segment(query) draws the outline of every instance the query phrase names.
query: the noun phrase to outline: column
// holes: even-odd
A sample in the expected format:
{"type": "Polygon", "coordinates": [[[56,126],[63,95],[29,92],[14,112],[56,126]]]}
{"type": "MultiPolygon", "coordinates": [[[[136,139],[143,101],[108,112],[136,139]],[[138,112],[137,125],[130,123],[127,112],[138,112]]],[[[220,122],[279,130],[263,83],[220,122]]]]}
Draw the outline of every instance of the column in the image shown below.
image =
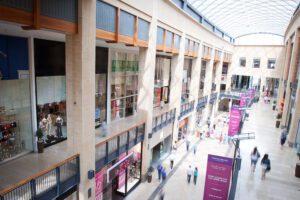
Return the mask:
{"type": "Polygon", "coordinates": [[[222,75],[223,63],[224,51],[222,51],[221,57],[217,67],[216,76],[215,83],[216,81],[216,91],[218,94],[217,99],[215,105],[215,111],[214,115],[216,115],[218,112],[219,104],[220,88],[222,75]]]}
{"type": "Polygon", "coordinates": [[[145,181],[146,174],[148,169],[150,165],[151,155],[151,149],[149,149],[149,140],[148,136],[152,131],[153,104],[154,88],[154,75],[155,71],[156,49],[156,38],[157,24],[157,20],[154,16],[150,24],[148,48],[139,48],[139,67],[140,71],[139,80],[138,87],[139,85],[138,98],[138,104],[137,108],[139,113],[143,113],[147,116],[146,120],[145,135],[143,144],[142,167],[142,181],[145,181]]]}
{"type": "Polygon", "coordinates": [[[66,63],[67,115],[68,124],[67,127],[68,136],[67,145],[71,148],[73,148],[75,152],[80,154],[80,184],[78,188],[78,195],[79,199],[95,199],[95,179],[88,180],[88,170],[95,170],[95,124],[94,120],[95,110],[95,45],[96,31],[95,27],[96,5],[96,0],[80,0],[78,3],[78,33],[73,35],[66,35],[66,63]],[[89,191],[91,192],[91,196],[88,195],[89,191]]]}
{"type": "Polygon", "coordinates": [[[173,55],[171,63],[171,74],[170,95],[170,99],[169,104],[170,108],[176,108],[176,113],[174,125],[173,130],[173,142],[178,139],[178,118],[180,113],[181,99],[182,84],[183,72],[184,57],[185,45],[185,33],[183,33],[181,38],[180,45],[179,54],[177,55],[173,55]]]}

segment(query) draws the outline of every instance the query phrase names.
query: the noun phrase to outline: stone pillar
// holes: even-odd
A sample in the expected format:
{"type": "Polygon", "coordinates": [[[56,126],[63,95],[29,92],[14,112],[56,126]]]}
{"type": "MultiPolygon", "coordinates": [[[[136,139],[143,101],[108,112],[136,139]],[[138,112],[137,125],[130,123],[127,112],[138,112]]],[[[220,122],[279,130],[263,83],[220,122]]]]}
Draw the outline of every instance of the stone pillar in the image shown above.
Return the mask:
{"type": "Polygon", "coordinates": [[[139,114],[146,115],[146,120],[145,135],[143,144],[142,169],[142,176],[144,181],[146,176],[147,171],[150,166],[151,156],[151,150],[149,147],[149,140],[148,136],[152,131],[153,104],[154,90],[154,77],[155,71],[156,49],[156,40],[157,22],[156,18],[152,18],[152,20],[150,24],[148,48],[139,48],[139,67],[140,71],[139,80],[138,87],[139,85],[138,98],[138,104],[137,108],[139,114]]]}
{"type": "Polygon", "coordinates": [[[285,47],[284,48],[284,61],[281,67],[283,68],[283,74],[280,80],[279,93],[277,100],[277,107],[280,108],[280,103],[283,98],[285,90],[284,81],[288,79],[285,79],[285,74],[287,73],[289,66],[287,66],[288,51],[289,48],[290,50],[290,43],[289,39],[285,47]]]}
{"type": "Polygon", "coordinates": [[[88,180],[88,170],[95,170],[95,124],[94,120],[95,110],[95,47],[96,29],[95,25],[96,7],[96,0],[80,0],[78,4],[78,33],[73,35],[66,35],[66,81],[67,117],[67,129],[68,137],[67,144],[70,148],[73,148],[75,152],[80,154],[80,182],[78,194],[79,199],[93,199],[95,198],[95,179],[88,180]],[[90,198],[88,196],[89,189],[92,192],[90,198]]]}
{"type": "Polygon", "coordinates": [[[170,108],[176,108],[176,113],[174,125],[173,130],[173,142],[178,139],[178,118],[180,113],[181,99],[182,84],[183,72],[184,56],[185,44],[185,33],[183,33],[182,36],[180,43],[179,55],[173,55],[171,63],[171,76],[170,95],[170,99],[169,104],[170,108]]]}
{"type": "Polygon", "coordinates": [[[219,102],[220,90],[221,83],[222,73],[223,63],[224,51],[222,51],[221,58],[220,57],[220,62],[217,64],[216,77],[215,81],[216,85],[216,91],[218,94],[216,102],[214,106],[215,106],[215,111],[214,115],[217,115],[219,106],[219,102]]]}

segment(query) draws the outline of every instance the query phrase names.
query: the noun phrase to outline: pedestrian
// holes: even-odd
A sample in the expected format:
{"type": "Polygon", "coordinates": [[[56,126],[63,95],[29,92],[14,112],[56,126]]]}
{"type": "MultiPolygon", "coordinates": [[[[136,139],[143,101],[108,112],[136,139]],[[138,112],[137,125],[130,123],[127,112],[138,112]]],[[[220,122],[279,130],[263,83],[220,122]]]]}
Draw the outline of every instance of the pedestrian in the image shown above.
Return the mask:
{"type": "Polygon", "coordinates": [[[166,174],[166,170],[164,167],[161,172],[162,180],[163,183],[166,179],[167,173],[166,174]]]}
{"type": "Polygon", "coordinates": [[[188,134],[187,133],[186,140],[186,148],[188,152],[189,150],[190,142],[190,138],[188,134]]]}
{"type": "Polygon", "coordinates": [[[175,141],[173,145],[173,148],[175,152],[177,149],[177,141],[175,141]]]}
{"type": "Polygon", "coordinates": [[[191,177],[193,172],[190,164],[189,167],[187,171],[187,182],[190,183],[191,177]]]}
{"type": "Polygon", "coordinates": [[[162,165],[160,164],[158,164],[157,168],[158,176],[159,182],[161,179],[162,165]]]}
{"type": "Polygon", "coordinates": [[[174,164],[175,156],[174,154],[171,154],[170,159],[170,168],[172,169],[174,164]]]}
{"type": "Polygon", "coordinates": [[[281,134],[280,141],[281,147],[282,149],[284,144],[285,144],[287,137],[287,130],[285,127],[281,134]]]}
{"type": "Polygon", "coordinates": [[[162,187],[161,190],[159,192],[159,200],[164,200],[165,193],[162,187]]]}
{"type": "Polygon", "coordinates": [[[265,179],[266,175],[266,173],[270,171],[271,169],[271,164],[269,159],[268,154],[264,154],[264,155],[261,161],[262,171],[262,175],[261,179],[265,179]]]}
{"type": "Polygon", "coordinates": [[[198,171],[197,167],[195,167],[194,174],[194,185],[196,185],[198,175],[198,171]]]}
{"type": "Polygon", "coordinates": [[[254,147],[253,151],[251,153],[251,172],[254,173],[255,171],[256,166],[257,162],[260,157],[260,154],[258,150],[257,151],[257,147],[254,147]]]}
{"type": "Polygon", "coordinates": [[[193,148],[194,156],[196,154],[197,150],[197,145],[198,144],[194,143],[193,148]]]}

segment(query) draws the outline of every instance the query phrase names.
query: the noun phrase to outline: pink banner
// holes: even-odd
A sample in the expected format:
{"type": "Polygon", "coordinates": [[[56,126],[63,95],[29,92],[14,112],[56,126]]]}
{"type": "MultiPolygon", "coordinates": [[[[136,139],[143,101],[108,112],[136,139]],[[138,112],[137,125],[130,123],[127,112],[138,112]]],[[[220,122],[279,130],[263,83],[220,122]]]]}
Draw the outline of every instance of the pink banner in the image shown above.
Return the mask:
{"type": "Polygon", "coordinates": [[[245,107],[247,102],[247,95],[244,93],[242,93],[240,99],[240,105],[241,107],[245,107]]]}
{"type": "Polygon", "coordinates": [[[228,136],[232,136],[237,134],[239,130],[239,128],[241,117],[241,113],[238,107],[236,107],[232,106],[230,114],[229,125],[228,136]]]}
{"type": "Polygon", "coordinates": [[[223,157],[209,154],[208,158],[205,183],[203,200],[215,200],[213,199],[221,200],[226,200],[228,199],[228,195],[231,177],[232,163],[232,158],[223,157]]]}
{"type": "Polygon", "coordinates": [[[103,168],[102,170],[97,173],[96,172],[95,180],[96,184],[95,188],[96,186],[95,191],[95,199],[98,200],[102,200],[103,198],[103,176],[105,172],[106,168],[103,168]]]}

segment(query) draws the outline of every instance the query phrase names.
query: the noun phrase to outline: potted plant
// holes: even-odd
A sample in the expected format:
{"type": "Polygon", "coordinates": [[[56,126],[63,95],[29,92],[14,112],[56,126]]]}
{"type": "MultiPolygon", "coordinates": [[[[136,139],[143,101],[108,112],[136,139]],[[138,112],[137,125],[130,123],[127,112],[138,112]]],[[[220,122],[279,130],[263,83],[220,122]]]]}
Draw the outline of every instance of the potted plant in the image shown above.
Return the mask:
{"type": "Polygon", "coordinates": [[[38,153],[43,153],[44,149],[44,140],[42,139],[43,137],[43,133],[42,129],[39,128],[38,130],[37,128],[36,135],[38,139],[37,144],[38,153]]]}
{"type": "Polygon", "coordinates": [[[150,166],[147,173],[147,179],[148,183],[151,183],[152,179],[152,174],[154,170],[155,169],[151,166],[150,166]]]}
{"type": "Polygon", "coordinates": [[[278,113],[276,117],[276,128],[279,128],[280,124],[280,120],[282,116],[282,113],[278,113]]]}

